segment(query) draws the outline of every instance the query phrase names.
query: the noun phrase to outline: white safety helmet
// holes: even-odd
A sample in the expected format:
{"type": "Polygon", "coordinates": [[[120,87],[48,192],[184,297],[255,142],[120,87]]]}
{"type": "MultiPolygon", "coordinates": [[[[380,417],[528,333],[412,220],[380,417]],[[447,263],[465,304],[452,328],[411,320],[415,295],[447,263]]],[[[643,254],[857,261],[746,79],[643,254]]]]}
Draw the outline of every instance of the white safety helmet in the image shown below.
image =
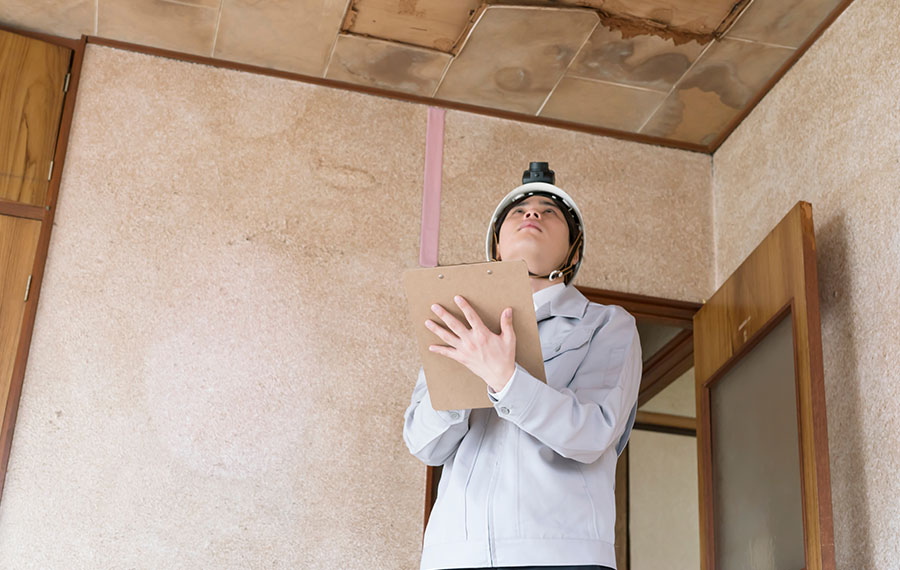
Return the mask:
{"type": "Polygon", "coordinates": [[[554,185],[555,175],[546,162],[532,162],[528,171],[523,173],[523,184],[510,192],[502,199],[494,211],[487,231],[485,247],[486,260],[496,262],[500,228],[506,216],[515,204],[531,196],[538,195],[549,197],[560,206],[568,225],[570,247],[565,261],[560,267],[543,276],[530,273],[534,277],[554,279],[563,276],[567,285],[577,274],[583,259],[585,233],[582,214],[574,201],[565,191],[554,185]],[[572,262],[577,252],[577,261],[572,262]]]}

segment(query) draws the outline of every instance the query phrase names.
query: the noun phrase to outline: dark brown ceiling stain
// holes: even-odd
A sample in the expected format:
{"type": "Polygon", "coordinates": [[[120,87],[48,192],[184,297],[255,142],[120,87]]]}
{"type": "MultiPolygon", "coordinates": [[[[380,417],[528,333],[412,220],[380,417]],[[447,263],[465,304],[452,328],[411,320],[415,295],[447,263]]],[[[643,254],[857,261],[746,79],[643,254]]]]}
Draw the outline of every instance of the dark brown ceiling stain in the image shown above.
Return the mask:
{"type": "MultiPolygon", "coordinates": [[[[490,6],[541,7],[560,9],[568,8],[573,10],[586,9],[597,13],[603,25],[611,29],[620,31],[624,39],[645,35],[651,35],[673,41],[676,46],[694,41],[704,45],[721,36],[752,0],[737,0],[732,6],[728,14],[712,33],[699,32],[683,26],[674,26],[667,23],[672,17],[671,10],[661,10],[651,18],[636,17],[625,12],[615,13],[604,9],[604,0],[579,0],[563,2],[556,0],[486,0],[475,10],[471,11],[469,19],[454,43],[442,42],[436,46],[440,51],[454,55],[458,54],[462,44],[484,10],[490,6]]],[[[362,0],[352,0],[349,4],[341,27],[342,31],[389,41],[397,41],[396,38],[375,36],[360,33],[355,27],[359,12],[358,4],[362,0]]],[[[397,6],[398,14],[419,16],[421,12],[417,12],[418,0],[399,0],[397,6]]]]}
{"type": "Polygon", "coordinates": [[[602,10],[596,10],[603,25],[610,29],[620,31],[624,39],[645,35],[652,35],[668,40],[672,40],[676,46],[694,41],[704,45],[715,39],[716,35],[693,32],[669,26],[659,21],[648,19],[638,19],[606,13],[602,10]]]}
{"type": "Polygon", "coordinates": [[[732,7],[728,15],[723,20],[717,28],[715,32],[716,37],[722,37],[728,29],[749,4],[753,0],[738,0],[732,7]]]}
{"type": "Polygon", "coordinates": [[[411,51],[390,51],[383,56],[371,61],[368,67],[364,70],[343,65],[344,69],[349,73],[363,79],[368,83],[389,86],[412,82],[421,87],[428,86],[430,81],[417,76],[415,72],[415,65],[426,60],[424,54],[411,51]]]}
{"type": "Polygon", "coordinates": [[[613,13],[604,8],[604,0],[580,0],[564,2],[552,0],[487,0],[471,19],[473,23],[486,6],[509,6],[588,9],[597,13],[603,25],[611,29],[620,31],[625,39],[642,35],[652,35],[673,41],[676,46],[694,41],[704,45],[721,36],[739,14],[744,10],[751,0],[737,0],[732,6],[728,14],[713,33],[703,33],[683,27],[670,25],[665,21],[671,19],[670,10],[660,12],[657,18],[640,18],[627,13],[613,13]]]}
{"type": "Polygon", "coordinates": [[[743,83],[731,64],[714,64],[694,72],[679,85],[679,89],[689,89],[695,87],[703,91],[717,94],[723,103],[735,109],[741,109],[748,103],[755,93],[750,87],[743,83]]]}
{"type": "Polygon", "coordinates": [[[693,60],[682,53],[663,53],[652,56],[634,65],[628,61],[634,54],[634,43],[630,41],[610,41],[597,44],[592,44],[590,50],[585,54],[588,61],[601,62],[605,65],[612,65],[621,70],[621,74],[635,79],[642,82],[649,82],[662,80],[669,84],[674,84],[688,70],[693,60]]]}

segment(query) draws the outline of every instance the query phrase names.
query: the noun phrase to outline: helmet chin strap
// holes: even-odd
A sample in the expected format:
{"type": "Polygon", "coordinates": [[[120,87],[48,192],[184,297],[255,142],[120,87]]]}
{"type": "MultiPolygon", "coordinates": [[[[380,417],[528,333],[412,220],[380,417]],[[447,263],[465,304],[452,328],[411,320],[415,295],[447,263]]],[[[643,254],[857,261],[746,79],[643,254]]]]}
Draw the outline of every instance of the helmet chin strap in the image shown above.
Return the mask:
{"type": "MultiPolygon", "coordinates": [[[[566,260],[561,267],[552,271],[545,275],[541,275],[528,271],[529,277],[541,279],[547,279],[552,282],[557,279],[566,277],[573,272],[577,263],[573,261],[574,255],[577,251],[583,235],[579,233],[568,249],[566,256],[566,260]]],[[[495,233],[494,242],[494,257],[496,261],[497,239],[495,233]]]]}

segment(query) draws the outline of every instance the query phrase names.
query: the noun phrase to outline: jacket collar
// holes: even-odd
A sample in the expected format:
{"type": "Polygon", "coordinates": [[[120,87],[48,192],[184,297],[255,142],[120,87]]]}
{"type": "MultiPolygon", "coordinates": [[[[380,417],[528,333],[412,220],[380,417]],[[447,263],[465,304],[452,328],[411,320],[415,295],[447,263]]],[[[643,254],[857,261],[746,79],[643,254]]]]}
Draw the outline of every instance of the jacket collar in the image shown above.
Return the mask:
{"type": "Polygon", "coordinates": [[[548,303],[546,303],[537,309],[536,316],[538,321],[554,316],[560,316],[572,318],[579,318],[583,317],[589,301],[570,283],[560,294],[556,296],[548,303]]]}

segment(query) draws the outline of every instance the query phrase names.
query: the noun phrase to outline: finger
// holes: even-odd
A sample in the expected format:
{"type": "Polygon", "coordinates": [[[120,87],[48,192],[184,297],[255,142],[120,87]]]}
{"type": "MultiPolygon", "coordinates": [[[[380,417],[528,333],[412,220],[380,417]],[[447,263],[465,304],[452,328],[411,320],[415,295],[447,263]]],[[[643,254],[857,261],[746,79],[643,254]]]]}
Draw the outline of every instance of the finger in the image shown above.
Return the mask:
{"type": "Polygon", "coordinates": [[[430,320],[426,320],[425,325],[428,329],[447,344],[453,347],[457,347],[459,342],[459,338],[436,323],[430,320]]]}
{"type": "Polygon", "coordinates": [[[460,362],[460,357],[456,349],[439,345],[430,345],[429,350],[437,354],[442,355],[458,362],[460,362]]]}
{"type": "Polygon", "coordinates": [[[457,305],[462,311],[472,329],[481,328],[486,328],[478,314],[462,296],[455,296],[454,299],[457,305]]]}
{"type": "Polygon", "coordinates": [[[436,314],[457,337],[462,337],[469,329],[460,321],[440,305],[435,304],[431,306],[432,311],[436,314]]]}
{"type": "Polygon", "coordinates": [[[515,340],[515,334],[513,325],[512,308],[508,307],[503,312],[501,316],[500,329],[501,327],[501,336],[507,339],[515,340]]]}

